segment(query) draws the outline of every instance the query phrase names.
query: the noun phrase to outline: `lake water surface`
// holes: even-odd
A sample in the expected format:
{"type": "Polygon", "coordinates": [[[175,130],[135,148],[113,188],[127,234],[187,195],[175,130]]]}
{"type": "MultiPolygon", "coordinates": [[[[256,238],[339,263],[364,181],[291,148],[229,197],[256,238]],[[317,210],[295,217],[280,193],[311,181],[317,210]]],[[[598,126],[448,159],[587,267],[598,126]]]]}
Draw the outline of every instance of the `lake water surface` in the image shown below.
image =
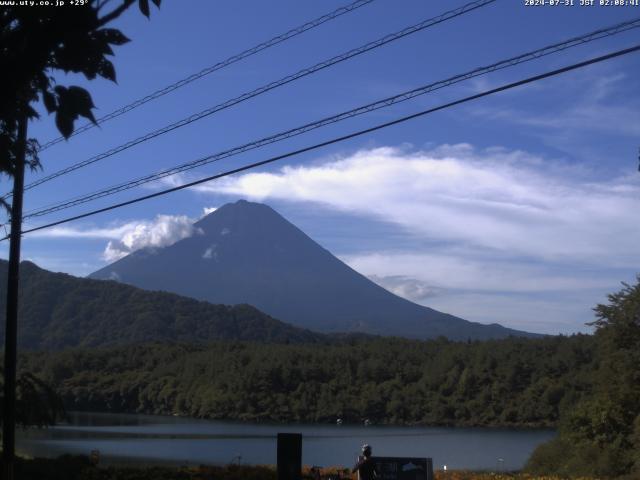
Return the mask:
{"type": "Polygon", "coordinates": [[[372,444],[374,455],[433,457],[434,468],[441,469],[445,465],[451,469],[513,470],[521,468],[536,446],[552,438],[554,430],[540,430],[370,426],[349,425],[271,424],[257,424],[199,420],[179,417],[88,413],[73,412],[69,416],[69,423],[42,430],[21,432],[18,436],[18,448],[20,452],[36,456],[56,456],[67,453],[88,455],[94,448],[100,451],[101,462],[164,463],[184,465],[240,463],[247,464],[276,464],[276,435],[280,432],[295,432],[303,434],[303,464],[325,466],[352,466],[363,442],[372,444]]]}

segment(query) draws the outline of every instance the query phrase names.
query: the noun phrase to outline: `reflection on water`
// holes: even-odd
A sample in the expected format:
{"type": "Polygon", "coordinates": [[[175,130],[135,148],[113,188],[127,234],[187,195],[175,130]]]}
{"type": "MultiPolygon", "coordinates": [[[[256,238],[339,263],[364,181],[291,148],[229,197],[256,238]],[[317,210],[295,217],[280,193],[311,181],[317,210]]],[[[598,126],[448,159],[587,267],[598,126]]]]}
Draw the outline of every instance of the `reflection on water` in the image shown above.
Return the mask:
{"type": "Polygon", "coordinates": [[[87,454],[94,449],[100,450],[101,460],[106,462],[167,463],[186,465],[201,464],[221,464],[239,461],[252,464],[276,464],[276,435],[280,432],[297,432],[303,434],[303,464],[352,466],[361,444],[368,443],[374,447],[374,455],[389,456],[417,456],[433,458],[435,468],[473,469],[502,470],[520,469],[535,447],[553,436],[552,430],[532,430],[464,428],[394,427],[389,426],[258,424],[199,420],[179,417],[86,413],[72,412],[68,423],[43,430],[20,432],[18,446],[20,451],[35,456],[56,456],[64,453],[87,454]]]}

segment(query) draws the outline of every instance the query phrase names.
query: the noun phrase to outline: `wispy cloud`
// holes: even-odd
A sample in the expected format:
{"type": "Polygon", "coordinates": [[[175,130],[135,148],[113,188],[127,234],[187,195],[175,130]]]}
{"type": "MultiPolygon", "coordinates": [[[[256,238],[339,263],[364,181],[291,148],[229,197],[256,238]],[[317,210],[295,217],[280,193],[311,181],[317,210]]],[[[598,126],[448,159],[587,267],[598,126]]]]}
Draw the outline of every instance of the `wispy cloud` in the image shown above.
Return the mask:
{"type": "Polygon", "coordinates": [[[217,210],[217,207],[204,207],[203,210],[203,216],[209,215],[217,210]]]}
{"type": "MultiPolygon", "coordinates": [[[[633,268],[640,264],[640,234],[635,213],[640,202],[640,179],[634,175],[600,180],[589,169],[499,146],[481,150],[465,143],[416,151],[409,147],[365,149],[346,156],[326,158],[308,166],[286,166],[273,172],[249,173],[194,187],[199,192],[265,201],[291,202],[325,209],[398,226],[391,231],[412,238],[410,250],[395,248],[391,237],[374,252],[356,251],[342,260],[399,296],[476,321],[501,322],[511,327],[550,332],[584,330],[584,323],[592,319],[590,308],[618,286],[620,280],[633,281],[633,268]],[[537,323],[542,317],[549,325],[537,323]]],[[[194,218],[157,218],[149,223],[140,221],[111,228],[79,231],[83,235],[109,239],[104,258],[115,259],[142,246],[160,246],[195,233],[188,228],[194,218]]],[[[77,235],[75,230],[52,230],[49,235],[77,235]]],[[[166,180],[178,184],[189,179],[178,176],[166,180]]],[[[204,258],[215,258],[213,250],[203,252],[204,258]]]]}
{"type": "MultiPolygon", "coordinates": [[[[545,84],[538,86],[545,91],[547,99],[542,105],[510,101],[508,105],[498,101],[492,107],[475,106],[469,110],[476,115],[489,119],[536,128],[557,136],[559,131],[564,136],[577,136],[591,132],[606,133],[611,135],[636,137],[640,135],[639,104],[635,99],[619,95],[626,90],[631,79],[619,72],[605,72],[599,71],[583,74],[563,83],[559,80],[545,84]],[[514,103],[521,106],[513,107],[514,103]]],[[[518,91],[519,98],[525,98],[528,92],[518,91]]]]}
{"type": "MultiPolygon", "coordinates": [[[[363,150],[347,156],[330,158],[310,166],[286,166],[274,172],[251,173],[196,187],[198,191],[253,199],[258,201],[303,202],[395,225],[413,239],[412,251],[394,249],[392,240],[378,250],[340,257],[353,268],[400,296],[468,319],[483,322],[500,322],[511,327],[550,333],[588,331],[584,323],[593,320],[592,307],[618,288],[620,280],[633,281],[634,267],[640,266],[640,235],[635,212],[640,201],[640,180],[636,174],[600,180],[589,168],[500,147],[479,150],[465,143],[418,151],[402,148],[380,148],[363,150]]],[[[171,180],[178,183],[187,179],[177,177],[171,180]]]]}
{"type": "Polygon", "coordinates": [[[567,292],[582,289],[601,289],[617,283],[620,279],[611,274],[603,274],[601,270],[583,268],[579,270],[563,269],[556,266],[514,258],[502,258],[498,255],[482,254],[472,250],[456,249],[452,250],[433,248],[428,252],[403,253],[389,252],[369,253],[340,257],[348,264],[365,275],[381,275],[397,279],[410,279],[414,282],[419,282],[434,294],[441,290],[469,290],[478,292],[489,291],[519,293],[567,292]]]}
{"type": "Polygon", "coordinates": [[[433,241],[442,241],[542,260],[579,261],[595,265],[627,265],[640,263],[640,229],[636,228],[635,211],[640,200],[640,181],[633,177],[597,182],[578,169],[521,152],[497,148],[481,151],[464,144],[416,152],[393,148],[381,148],[360,151],[350,156],[311,166],[285,167],[274,173],[251,173],[199,186],[198,191],[241,196],[257,200],[269,199],[316,202],[338,210],[366,215],[397,224],[412,233],[433,241]]]}
{"type": "Polygon", "coordinates": [[[105,227],[54,227],[47,229],[34,232],[29,235],[33,238],[43,237],[50,238],[74,238],[97,239],[119,239],[130,229],[132,224],[137,222],[127,222],[127,223],[105,227]]]}
{"type": "MultiPolygon", "coordinates": [[[[435,287],[424,281],[404,275],[400,275],[380,276],[372,273],[368,278],[384,288],[401,297],[417,302],[422,302],[441,293],[442,289],[435,287]]],[[[375,270],[379,272],[380,270],[375,270]]]]}
{"type": "Polygon", "coordinates": [[[356,270],[368,275],[371,280],[398,295],[418,303],[471,320],[488,323],[497,322],[515,328],[543,333],[560,333],[587,332],[592,330],[586,324],[594,319],[592,308],[595,304],[606,301],[606,294],[618,288],[620,280],[633,280],[621,271],[588,270],[580,267],[560,269],[552,265],[532,264],[522,260],[501,261],[496,258],[486,257],[470,251],[445,252],[435,249],[427,253],[406,254],[393,252],[347,256],[341,258],[356,270]]]}

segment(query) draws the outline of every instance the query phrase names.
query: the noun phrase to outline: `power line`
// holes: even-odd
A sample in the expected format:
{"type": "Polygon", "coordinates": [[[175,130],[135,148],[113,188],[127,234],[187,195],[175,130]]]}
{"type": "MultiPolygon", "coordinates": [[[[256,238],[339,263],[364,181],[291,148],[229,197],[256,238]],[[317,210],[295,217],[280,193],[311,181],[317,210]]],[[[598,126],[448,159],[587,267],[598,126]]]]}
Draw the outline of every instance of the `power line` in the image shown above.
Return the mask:
{"type": "MultiPolygon", "coordinates": [[[[299,35],[325,23],[373,2],[375,0],[359,0],[337,9],[257,45],[232,56],[154,92],[97,119],[96,124],[88,123],[75,130],[71,136],[79,134],[137,108],[151,101],[159,98],[199,79],[267,49],[299,35]]],[[[66,139],[62,135],[45,143],[38,150],[42,151],[66,139]]]]}
{"type": "MultiPolygon", "coordinates": [[[[445,12],[439,16],[428,19],[399,31],[388,35],[309,67],[214,106],[144,135],[80,162],[65,168],[25,185],[25,191],[49,181],[119,153],[132,147],[189,124],[267,92],[369,51],[380,47],[394,41],[425,29],[452,19],[474,10],[485,6],[497,0],[476,0],[461,7],[445,12]]],[[[2,198],[7,198],[12,194],[8,193],[2,198]]]]}
{"type": "MultiPolygon", "coordinates": [[[[30,233],[119,208],[161,196],[194,186],[258,167],[344,141],[411,120],[442,110],[511,89],[601,62],[635,52],[640,51],[640,44],[632,47],[607,54],[541,74],[530,77],[435,107],[425,110],[368,128],[287,153],[210,176],[174,187],[95,210],[22,231],[22,234],[30,233]]],[[[0,241],[5,240],[9,237],[3,237],[0,241]]]]}
{"type": "Polygon", "coordinates": [[[594,31],[562,42],[551,45],[482,67],[390,97],[310,123],[266,137],[174,167],[97,191],[43,207],[26,213],[24,219],[42,216],[79,205],[94,200],[134,188],[138,186],[189,170],[302,134],[318,128],[414,98],[484,74],[527,62],[580,45],[599,39],[617,34],[630,29],[640,27],[640,16],[638,18],[594,31]]]}

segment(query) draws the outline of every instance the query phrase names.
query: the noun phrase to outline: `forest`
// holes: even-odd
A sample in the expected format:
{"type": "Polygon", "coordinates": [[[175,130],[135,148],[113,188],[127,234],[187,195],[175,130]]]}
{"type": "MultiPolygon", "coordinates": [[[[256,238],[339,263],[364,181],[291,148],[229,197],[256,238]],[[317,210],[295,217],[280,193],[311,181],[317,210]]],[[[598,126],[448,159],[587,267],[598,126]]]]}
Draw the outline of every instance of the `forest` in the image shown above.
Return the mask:
{"type": "Polygon", "coordinates": [[[75,349],[52,353],[34,352],[24,356],[20,365],[56,387],[68,409],[182,415],[201,418],[289,422],[335,422],[339,417],[348,422],[361,422],[367,419],[374,423],[482,426],[555,426],[563,412],[591,393],[595,343],[593,336],[577,335],[570,337],[552,337],[540,339],[512,339],[482,342],[418,341],[385,338],[344,340],[322,345],[265,344],[241,342],[212,343],[208,345],[154,344],[97,349],[75,349]]]}

